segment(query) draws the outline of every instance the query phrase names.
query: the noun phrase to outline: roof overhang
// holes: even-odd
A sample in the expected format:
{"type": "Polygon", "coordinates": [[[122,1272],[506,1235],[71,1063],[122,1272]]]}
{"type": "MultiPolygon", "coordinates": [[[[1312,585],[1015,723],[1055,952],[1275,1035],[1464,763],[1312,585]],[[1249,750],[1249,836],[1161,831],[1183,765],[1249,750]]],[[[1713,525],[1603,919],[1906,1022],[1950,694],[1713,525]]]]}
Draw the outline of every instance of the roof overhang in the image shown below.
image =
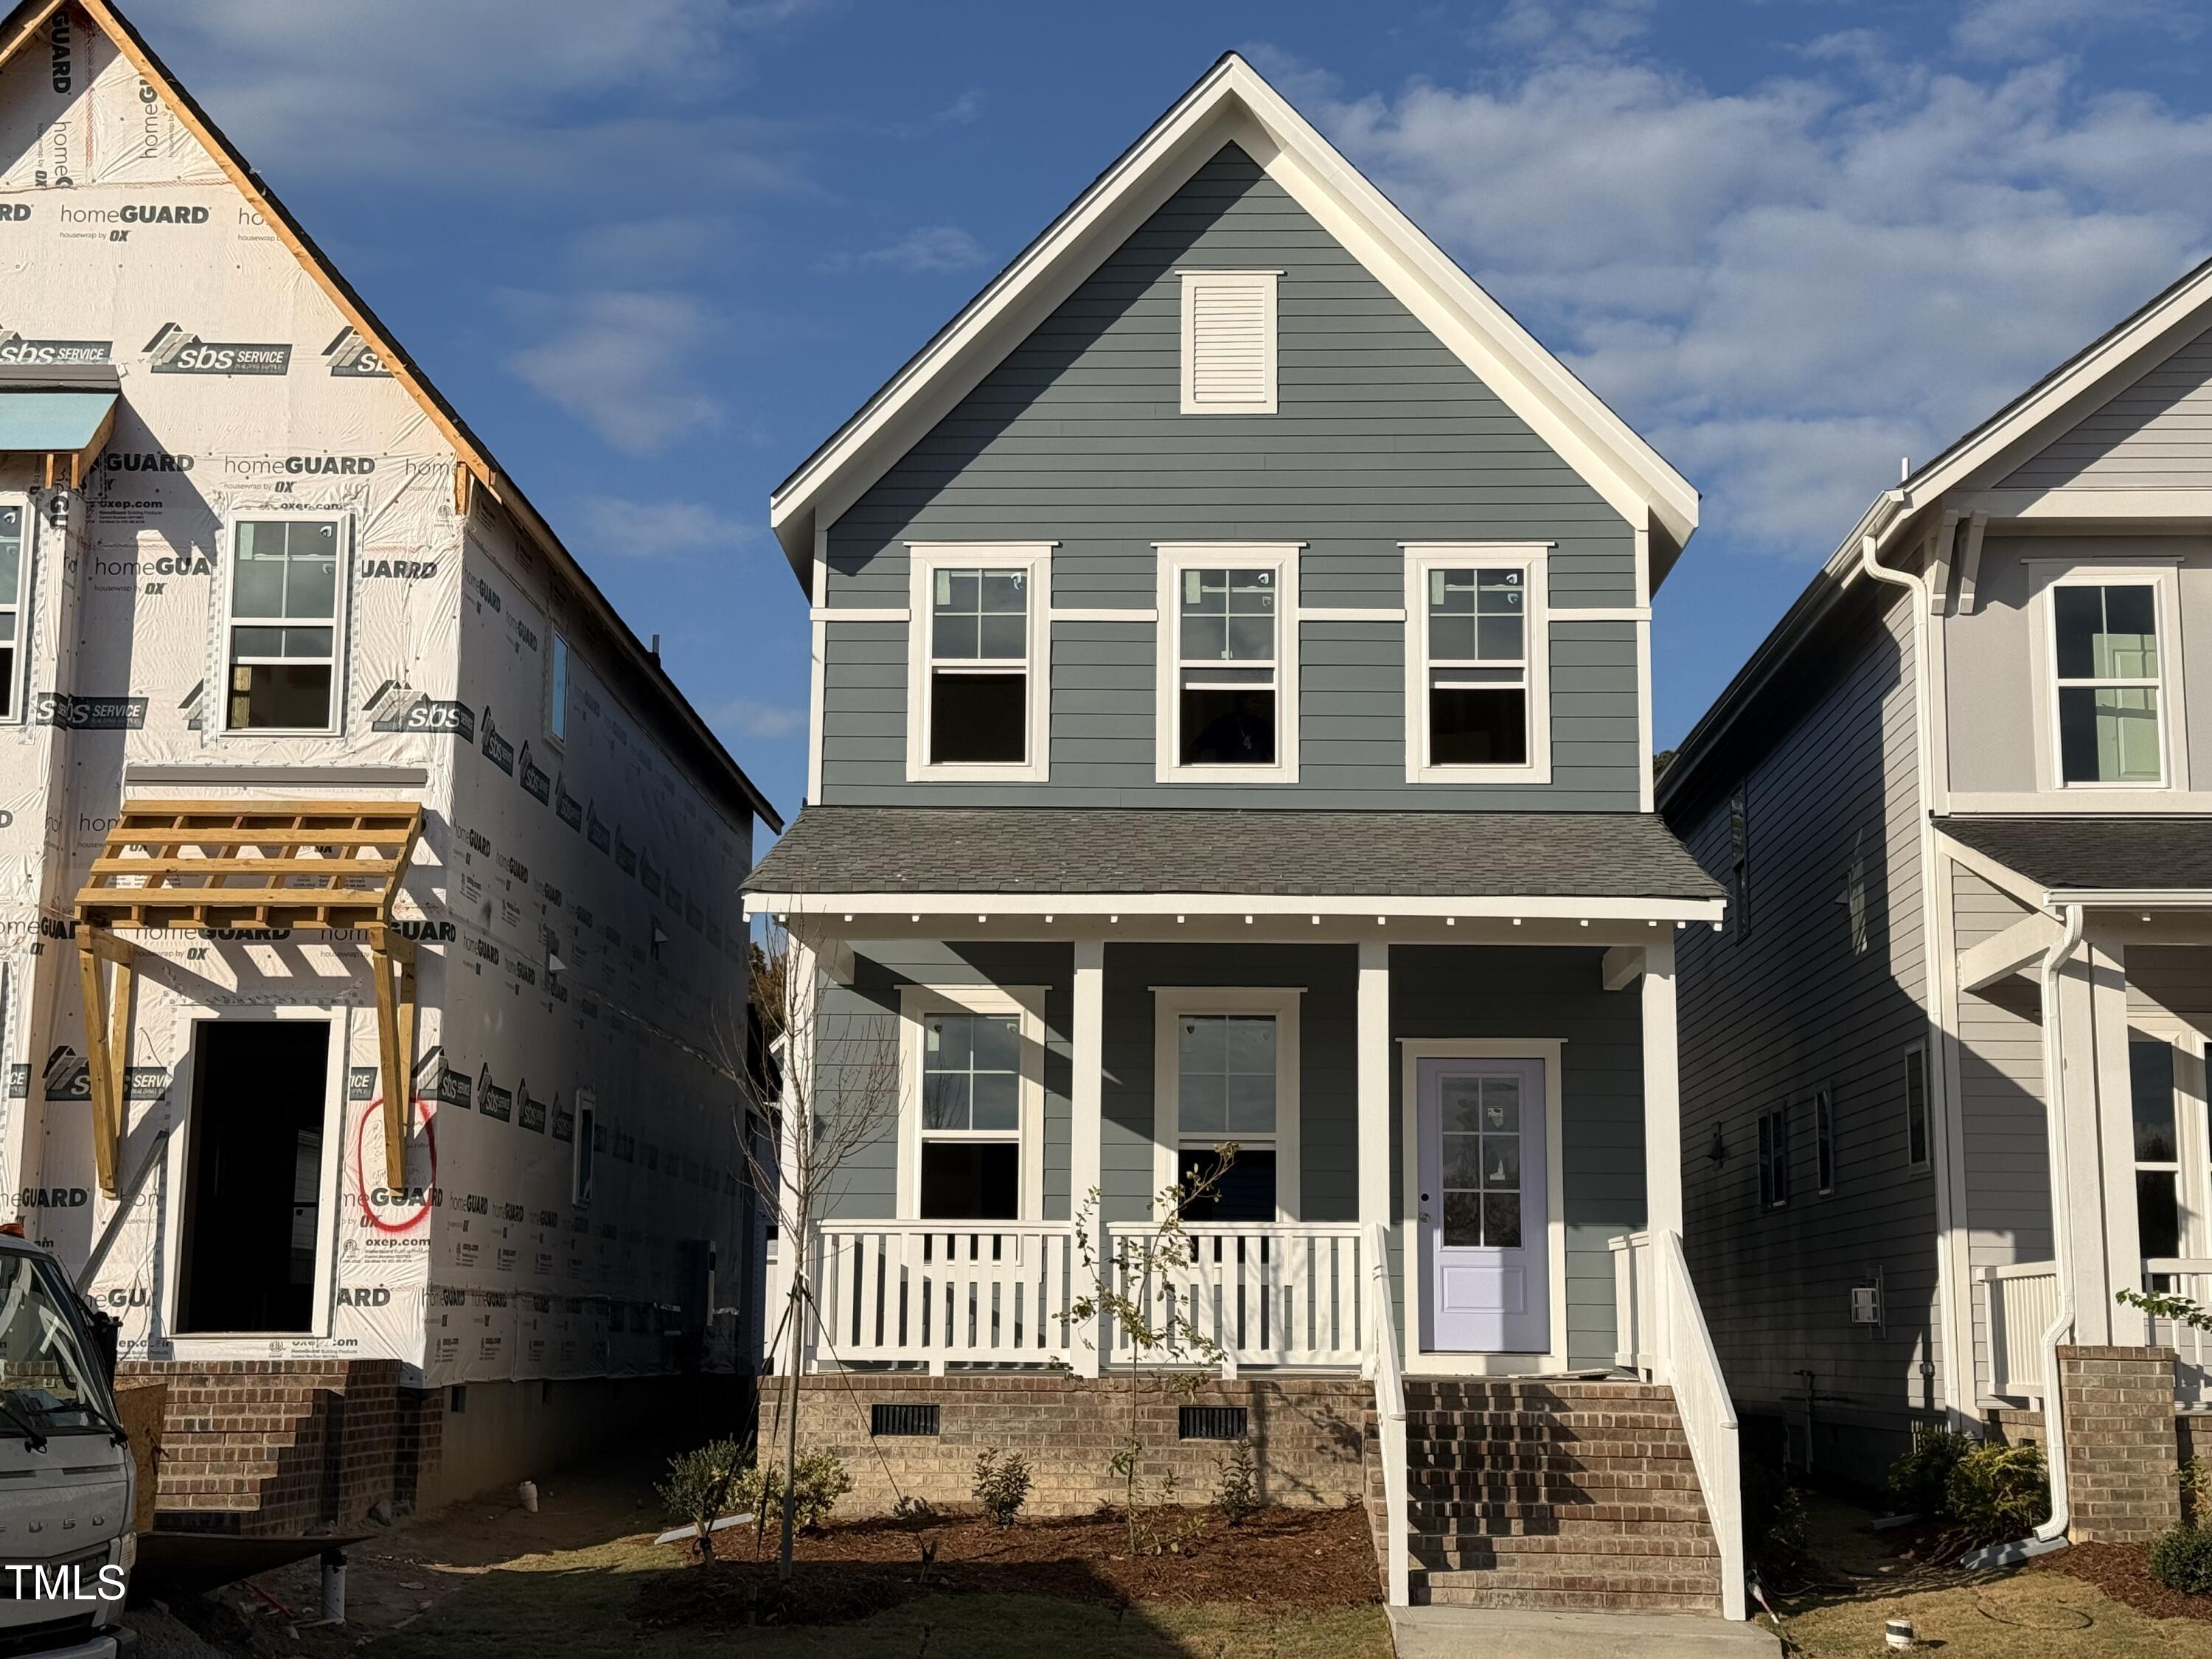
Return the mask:
{"type": "Polygon", "coordinates": [[[81,488],[92,464],[110,437],[120,389],[119,374],[112,364],[0,367],[0,455],[33,457],[43,464],[43,483],[49,488],[81,488]]]}
{"type": "Polygon", "coordinates": [[[817,538],[1085,281],[1124,240],[1227,143],[1237,143],[1638,531],[1650,532],[1649,582],[1654,587],[1698,526],[1697,491],[1346,161],[1240,56],[1229,52],[772,494],[771,523],[794,571],[811,592],[817,538]]]}
{"type": "Polygon", "coordinates": [[[1064,893],[787,892],[759,891],[744,895],[747,915],[800,916],[946,918],[1117,916],[1277,916],[1474,918],[1641,921],[1720,921],[1726,901],[1628,896],[1493,896],[1225,895],[1216,893],[1064,893]]]}

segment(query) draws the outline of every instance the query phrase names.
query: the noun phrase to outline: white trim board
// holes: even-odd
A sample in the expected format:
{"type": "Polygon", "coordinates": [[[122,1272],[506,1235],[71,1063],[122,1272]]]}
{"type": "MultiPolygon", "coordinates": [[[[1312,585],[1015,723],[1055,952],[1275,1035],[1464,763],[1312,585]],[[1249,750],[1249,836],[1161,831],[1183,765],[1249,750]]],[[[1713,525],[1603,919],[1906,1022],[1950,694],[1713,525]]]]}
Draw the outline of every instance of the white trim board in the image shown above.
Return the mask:
{"type": "Polygon", "coordinates": [[[1154,893],[1009,894],[864,892],[755,892],[744,895],[744,913],[806,915],[882,914],[963,917],[1029,916],[1306,915],[1361,917],[1466,917],[1664,921],[1722,921],[1726,901],[1634,897],[1287,896],[1154,893]]]}

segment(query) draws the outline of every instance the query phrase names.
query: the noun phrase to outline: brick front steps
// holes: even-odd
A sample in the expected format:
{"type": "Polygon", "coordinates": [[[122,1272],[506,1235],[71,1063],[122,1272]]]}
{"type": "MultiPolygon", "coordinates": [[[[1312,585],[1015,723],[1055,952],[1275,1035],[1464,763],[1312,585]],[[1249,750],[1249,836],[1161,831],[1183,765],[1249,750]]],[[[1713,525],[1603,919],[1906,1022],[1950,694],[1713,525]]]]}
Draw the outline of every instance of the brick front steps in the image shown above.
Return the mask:
{"type": "MultiPolygon", "coordinates": [[[[1406,1383],[1413,1601],[1483,1607],[1711,1612],[1720,1608],[1718,1553],[1670,1390],[1635,1382],[1504,1380],[1410,1381],[1406,1383]]],[[[1369,1414],[1369,1501],[1381,1559],[1386,1547],[1379,1443],[1369,1414]]]]}

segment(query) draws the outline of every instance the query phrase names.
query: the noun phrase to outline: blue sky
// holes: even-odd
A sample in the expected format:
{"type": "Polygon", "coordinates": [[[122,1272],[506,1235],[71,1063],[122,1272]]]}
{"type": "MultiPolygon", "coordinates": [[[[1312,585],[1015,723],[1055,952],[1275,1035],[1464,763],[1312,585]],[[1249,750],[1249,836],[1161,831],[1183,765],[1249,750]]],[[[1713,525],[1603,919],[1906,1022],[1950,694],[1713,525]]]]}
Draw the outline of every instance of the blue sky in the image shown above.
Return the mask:
{"type": "Polygon", "coordinates": [[[765,527],[769,490],[1227,47],[1242,50],[1468,269],[1704,490],[1704,527],[1657,601],[1657,737],[1683,733],[1905,456],[1925,457],[2212,251],[2212,28],[2192,0],[1604,0],[1398,6],[1325,0],[1000,5],[785,0],[124,0],[140,27],[500,456],[762,785],[788,810],[804,792],[807,638],[802,598],[765,527]]]}

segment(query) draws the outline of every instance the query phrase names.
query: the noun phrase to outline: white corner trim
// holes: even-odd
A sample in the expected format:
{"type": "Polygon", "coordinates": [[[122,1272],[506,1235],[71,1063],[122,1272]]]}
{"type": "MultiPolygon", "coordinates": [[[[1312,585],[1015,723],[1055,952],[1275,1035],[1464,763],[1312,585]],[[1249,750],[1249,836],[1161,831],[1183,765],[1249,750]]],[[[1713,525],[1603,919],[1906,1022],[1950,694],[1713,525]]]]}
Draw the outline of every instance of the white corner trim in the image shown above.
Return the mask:
{"type": "MultiPolygon", "coordinates": [[[[1021,1039],[1019,1139],[1021,1221],[1043,1219],[1044,1091],[1042,1069],[1045,1040],[1043,988],[994,986],[908,984],[900,988],[898,1139],[896,1188],[896,1213],[899,1219],[920,1219],[921,1132],[921,1090],[923,1064],[923,1018],[931,1012],[956,1012],[1018,1016],[1021,1039]]],[[[1006,1136],[984,1134],[980,1139],[1005,1139],[1006,1136]]]]}
{"type": "Polygon", "coordinates": [[[1054,541],[999,543],[908,543],[909,611],[906,711],[906,778],[908,781],[1042,782],[1049,780],[1051,635],[1048,604],[1054,541]],[[969,566],[1024,570],[1027,587],[1026,757],[1021,763],[939,763],[928,760],[932,677],[929,642],[932,577],[939,568],[969,566]]]}
{"type": "Polygon", "coordinates": [[[1155,1036],[1153,1091],[1153,1199],[1178,1182],[1181,1145],[1178,1051],[1175,1022],[1185,1015],[1269,1014],[1276,1019],[1276,1132],[1269,1147],[1276,1153],[1276,1219],[1285,1224],[1300,1219],[1300,1033],[1303,988],[1153,987],[1155,1036]]]}
{"type": "Polygon", "coordinates": [[[1552,779],[1552,723],[1549,695],[1550,623],[1548,567],[1551,543],[1404,543],[1404,753],[1406,781],[1471,785],[1546,785],[1552,779]],[[1528,759],[1519,765],[1436,764],[1428,761],[1430,719],[1427,577],[1433,569],[1462,564],[1518,568],[1523,574],[1528,759]]]}

